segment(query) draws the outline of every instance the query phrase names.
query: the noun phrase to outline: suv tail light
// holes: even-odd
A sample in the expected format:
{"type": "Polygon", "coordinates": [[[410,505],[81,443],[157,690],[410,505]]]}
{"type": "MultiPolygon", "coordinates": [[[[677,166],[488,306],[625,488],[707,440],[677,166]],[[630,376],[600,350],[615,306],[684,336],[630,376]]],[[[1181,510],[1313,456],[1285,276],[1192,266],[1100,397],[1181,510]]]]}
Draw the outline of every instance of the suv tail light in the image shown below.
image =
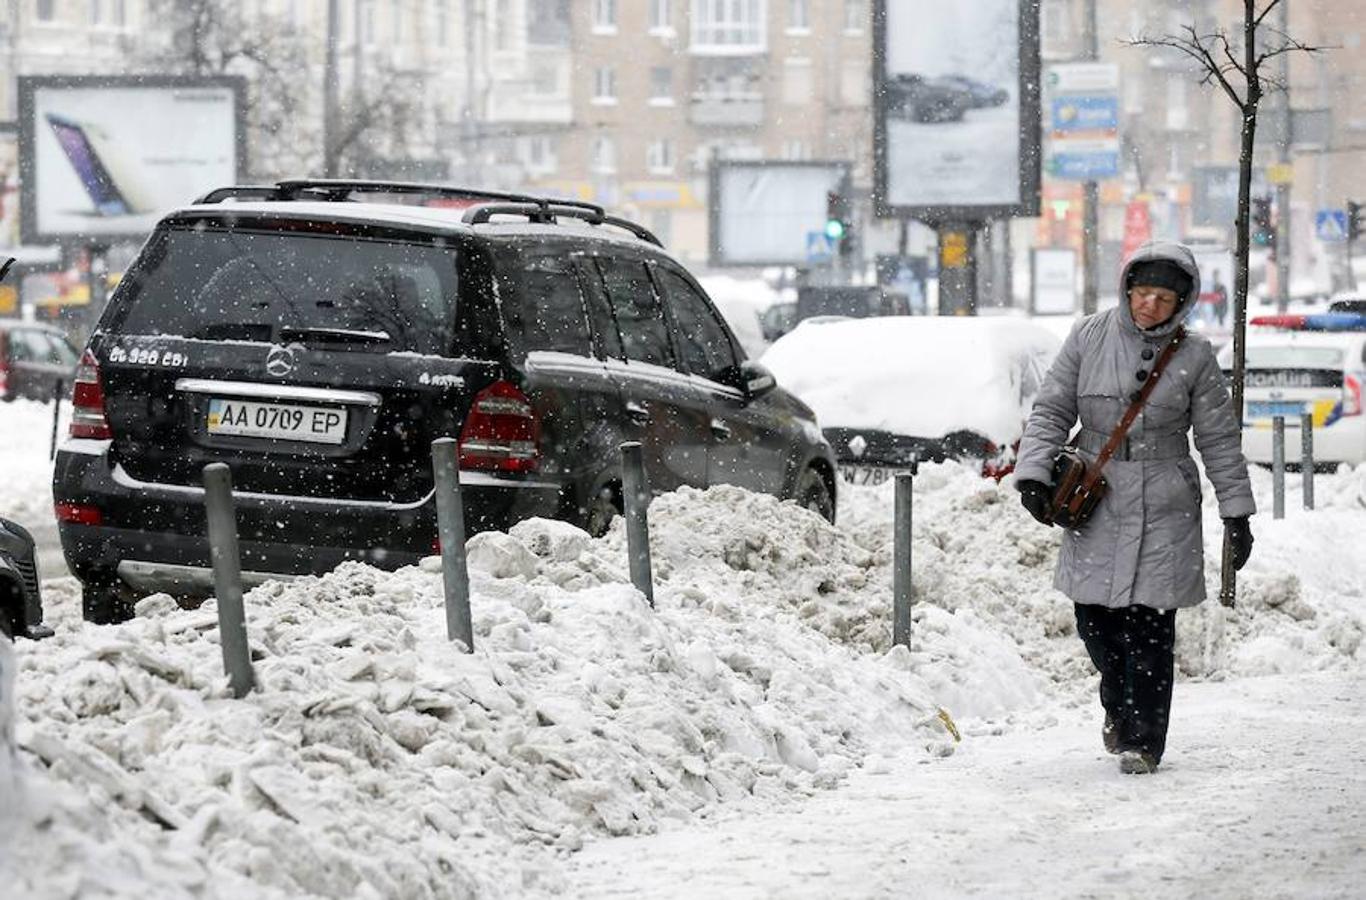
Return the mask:
{"type": "Polygon", "coordinates": [[[514,384],[499,380],[478,393],[464,422],[459,440],[459,463],[464,468],[521,472],[534,470],[539,462],[539,423],[528,398],[514,384]]]}
{"type": "Polygon", "coordinates": [[[1343,384],[1343,395],[1341,403],[1341,416],[1355,416],[1363,414],[1363,376],[1356,374],[1345,374],[1343,384]]]}
{"type": "Polygon", "coordinates": [[[111,439],[112,433],[106,416],[104,395],[98,362],[91,351],[86,350],[75,371],[72,398],[72,415],[68,436],[76,438],[111,439]]]}

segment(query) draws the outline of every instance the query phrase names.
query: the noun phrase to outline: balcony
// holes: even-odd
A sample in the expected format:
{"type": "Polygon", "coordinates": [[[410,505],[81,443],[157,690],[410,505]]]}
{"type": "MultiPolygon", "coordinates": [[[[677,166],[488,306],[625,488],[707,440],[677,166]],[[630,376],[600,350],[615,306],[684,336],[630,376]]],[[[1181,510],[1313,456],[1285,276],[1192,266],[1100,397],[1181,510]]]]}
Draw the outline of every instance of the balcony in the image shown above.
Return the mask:
{"type": "Polygon", "coordinates": [[[730,128],[759,127],[764,119],[764,98],[762,93],[747,92],[745,93],[713,94],[696,93],[692,95],[689,115],[691,123],[696,126],[730,128]]]}

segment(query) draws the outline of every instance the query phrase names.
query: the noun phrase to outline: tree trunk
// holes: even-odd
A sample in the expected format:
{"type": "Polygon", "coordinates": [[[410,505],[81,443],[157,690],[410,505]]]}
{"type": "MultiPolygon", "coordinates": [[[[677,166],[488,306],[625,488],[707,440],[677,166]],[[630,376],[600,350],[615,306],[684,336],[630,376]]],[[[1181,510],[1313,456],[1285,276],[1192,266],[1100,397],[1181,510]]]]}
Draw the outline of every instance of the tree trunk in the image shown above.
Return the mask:
{"type": "MultiPolygon", "coordinates": [[[[1235,232],[1235,259],[1233,343],[1232,396],[1236,415],[1241,429],[1244,419],[1244,398],[1247,304],[1249,277],[1249,242],[1250,196],[1257,117],[1262,91],[1256,56],[1256,0],[1244,0],[1244,48],[1247,77],[1247,94],[1241,109],[1239,183],[1235,232]]],[[[1233,606],[1236,594],[1236,572],[1232,564],[1232,546],[1225,531],[1222,556],[1220,602],[1226,606],[1233,606]]]]}

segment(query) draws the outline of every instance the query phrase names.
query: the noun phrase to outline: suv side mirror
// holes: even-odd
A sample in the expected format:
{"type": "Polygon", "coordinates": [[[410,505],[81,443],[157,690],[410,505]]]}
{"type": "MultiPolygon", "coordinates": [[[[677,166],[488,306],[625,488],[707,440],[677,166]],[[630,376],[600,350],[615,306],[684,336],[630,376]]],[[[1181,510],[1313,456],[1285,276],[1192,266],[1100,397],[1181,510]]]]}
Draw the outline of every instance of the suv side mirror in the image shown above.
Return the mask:
{"type": "Polygon", "coordinates": [[[759,363],[751,360],[744,360],[738,367],[740,387],[747,401],[752,401],[772,391],[777,385],[776,379],[770,371],[759,363]]]}

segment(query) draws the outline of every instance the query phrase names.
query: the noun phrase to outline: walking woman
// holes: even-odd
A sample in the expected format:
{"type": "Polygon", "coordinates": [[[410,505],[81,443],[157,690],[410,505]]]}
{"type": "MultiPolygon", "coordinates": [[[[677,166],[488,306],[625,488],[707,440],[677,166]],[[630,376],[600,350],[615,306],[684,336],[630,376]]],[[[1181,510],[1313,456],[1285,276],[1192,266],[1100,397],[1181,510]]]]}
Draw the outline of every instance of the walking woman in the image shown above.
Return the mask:
{"type": "Polygon", "coordinates": [[[1119,306],[1079,320],[1065,341],[1031,413],[1019,450],[1016,477],[1023,505],[1043,524],[1053,524],[1052,494],[1053,462],[1080,421],[1074,445],[1091,465],[1147,381],[1170,341],[1178,341],[1136,418],[1103,470],[1108,487],[1090,518],[1065,532],[1053,585],[1074,601],[1078,633],[1101,676],[1100,697],[1104,712],[1104,748],[1120,756],[1120,771],[1134,775],[1154,772],[1163,756],[1174,680],[1175,610],[1200,604],[1206,597],[1199,472],[1190,455],[1189,431],[1217,496],[1219,511],[1233,545],[1235,569],[1246,563],[1253,543],[1248,520],[1255,510],[1231,394],[1208,341],[1185,333],[1180,325],[1198,296],[1200,278],[1192,253],[1181,244],[1155,243],[1142,246],[1122,268],[1119,306]]]}

